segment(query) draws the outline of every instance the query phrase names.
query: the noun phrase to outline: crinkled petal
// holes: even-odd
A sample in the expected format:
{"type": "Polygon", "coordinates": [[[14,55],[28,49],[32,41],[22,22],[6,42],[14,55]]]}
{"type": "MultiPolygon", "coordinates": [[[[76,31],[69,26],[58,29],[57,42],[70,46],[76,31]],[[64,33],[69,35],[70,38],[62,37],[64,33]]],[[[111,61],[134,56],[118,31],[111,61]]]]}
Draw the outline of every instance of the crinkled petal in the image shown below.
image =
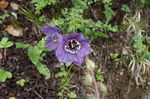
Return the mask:
{"type": "Polygon", "coordinates": [[[45,45],[47,49],[52,50],[56,48],[55,44],[53,44],[51,36],[50,38],[49,36],[45,42],[45,45]]]}
{"type": "Polygon", "coordinates": [[[81,48],[78,53],[79,56],[84,57],[91,53],[91,49],[89,44],[88,41],[85,40],[81,42],[81,48]]]}
{"type": "Polygon", "coordinates": [[[71,62],[76,64],[77,65],[81,65],[83,62],[85,58],[91,51],[89,43],[89,40],[85,40],[83,34],[81,33],[77,33],[79,34],[69,34],[64,36],[62,41],[63,42],[59,43],[58,47],[55,52],[57,57],[59,61],[60,62],[67,63],[71,62]],[[72,39],[75,39],[81,43],[81,48],[78,52],[74,54],[75,53],[70,53],[66,51],[65,51],[64,47],[67,41],[72,39]]]}
{"type": "Polygon", "coordinates": [[[75,39],[79,41],[82,40],[84,40],[84,37],[82,33],[71,33],[73,34],[68,34],[64,36],[64,41],[68,41],[70,39],[75,39]]]}
{"type": "Polygon", "coordinates": [[[73,54],[71,54],[65,51],[63,45],[65,44],[61,43],[58,47],[55,52],[57,59],[58,57],[59,62],[67,63],[72,62],[78,61],[78,59],[77,55],[73,54]]]}
{"type": "Polygon", "coordinates": [[[55,50],[58,46],[60,42],[61,44],[62,40],[62,35],[60,34],[53,34],[52,36],[48,36],[47,40],[46,40],[45,45],[47,48],[47,49],[51,50],[55,50]],[[54,39],[55,37],[57,41],[54,41],[54,39]]]}
{"type": "Polygon", "coordinates": [[[41,32],[47,35],[47,36],[51,36],[53,34],[57,33],[62,34],[61,30],[58,28],[50,24],[47,24],[41,28],[41,32]]]}
{"type": "Polygon", "coordinates": [[[78,60],[73,62],[77,65],[81,65],[83,63],[84,59],[84,57],[82,57],[78,55],[77,54],[78,60]]]}

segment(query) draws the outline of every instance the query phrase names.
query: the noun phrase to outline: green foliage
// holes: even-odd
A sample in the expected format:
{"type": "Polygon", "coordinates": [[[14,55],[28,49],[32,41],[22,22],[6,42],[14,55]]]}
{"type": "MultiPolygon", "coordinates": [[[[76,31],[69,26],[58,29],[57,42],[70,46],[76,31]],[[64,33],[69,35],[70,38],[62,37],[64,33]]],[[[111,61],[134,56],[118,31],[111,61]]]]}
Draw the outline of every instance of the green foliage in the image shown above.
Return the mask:
{"type": "Polygon", "coordinates": [[[31,61],[36,67],[40,74],[41,74],[47,77],[50,77],[50,71],[47,67],[47,66],[40,62],[43,61],[43,56],[44,58],[45,53],[42,52],[46,49],[44,45],[45,39],[44,38],[40,41],[39,42],[36,47],[35,45],[34,47],[32,46],[31,45],[28,49],[28,54],[29,58],[31,61]]]}
{"type": "Polygon", "coordinates": [[[140,0],[140,1],[143,5],[148,6],[150,5],[150,0],[140,0]]]}
{"type": "Polygon", "coordinates": [[[65,93],[69,98],[73,99],[76,98],[76,94],[73,92],[71,92],[71,87],[72,89],[73,85],[71,85],[71,79],[74,74],[75,73],[72,73],[70,72],[72,68],[72,65],[68,66],[64,65],[62,65],[59,72],[55,74],[55,77],[61,79],[60,88],[59,87],[60,91],[58,94],[59,97],[60,95],[61,99],[64,95],[65,93]]]}
{"type": "Polygon", "coordinates": [[[29,57],[33,64],[38,64],[38,62],[39,62],[41,58],[42,50],[40,49],[36,46],[32,47],[33,46],[29,47],[28,52],[29,57]]]}
{"type": "Polygon", "coordinates": [[[96,97],[92,94],[90,95],[88,95],[88,99],[96,99],[96,97]]]}
{"type": "Polygon", "coordinates": [[[64,67],[61,67],[59,72],[55,75],[56,78],[63,77],[67,76],[68,72],[66,71],[64,67]]]}
{"type": "Polygon", "coordinates": [[[107,23],[115,16],[115,12],[113,11],[111,7],[112,3],[112,0],[102,0],[102,2],[104,5],[104,12],[103,12],[105,16],[106,20],[106,24],[107,23]]]}
{"type": "Polygon", "coordinates": [[[30,44],[17,43],[16,44],[16,48],[27,48],[31,46],[30,44]]]}
{"type": "Polygon", "coordinates": [[[58,0],[33,0],[30,2],[34,3],[35,7],[35,13],[40,13],[43,8],[49,5],[54,5],[60,1],[58,0]]]}
{"type": "MultiPolygon", "coordinates": [[[[86,19],[83,17],[83,13],[89,6],[87,5],[92,3],[94,2],[92,0],[88,1],[90,0],[77,0],[72,3],[75,5],[71,8],[64,8],[62,11],[62,15],[58,16],[60,17],[54,18],[51,20],[51,23],[59,27],[63,30],[63,33],[78,32],[78,30],[82,32],[83,33],[85,37],[87,37],[91,36],[93,38],[91,39],[100,38],[107,38],[107,34],[106,33],[107,31],[111,31],[115,32],[119,29],[118,28],[117,26],[113,26],[107,22],[105,23],[104,23],[99,20],[96,22],[90,19],[86,19]]],[[[110,15],[106,15],[108,22],[114,15],[113,11],[109,7],[108,11],[107,9],[105,10],[108,12],[104,12],[110,15]]],[[[107,3],[105,4],[110,5],[109,3],[107,4],[107,3]]],[[[94,1],[95,3],[96,1],[96,0],[94,1]]]]}
{"type": "Polygon", "coordinates": [[[0,42],[0,48],[8,48],[12,46],[13,44],[14,43],[7,40],[9,39],[5,37],[4,36],[0,42]]]}
{"type": "Polygon", "coordinates": [[[78,29],[84,25],[84,21],[83,23],[84,20],[82,16],[83,11],[84,10],[80,9],[79,10],[74,8],[70,9],[65,8],[65,9],[62,10],[62,14],[64,18],[63,20],[62,18],[54,19],[53,18],[52,23],[61,27],[64,31],[68,33],[71,32],[76,32],[77,30],[78,29]]]}
{"type": "Polygon", "coordinates": [[[131,11],[128,5],[124,4],[121,6],[121,10],[125,12],[130,13],[131,11]]]}
{"type": "Polygon", "coordinates": [[[66,95],[71,99],[77,99],[77,97],[76,93],[72,92],[70,92],[66,95]]]}
{"type": "Polygon", "coordinates": [[[100,71],[102,70],[97,68],[95,72],[95,76],[97,77],[95,77],[97,81],[101,81],[100,82],[104,80],[103,73],[104,72],[100,71]]]}
{"type": "Polygon", "coordinates": [[[110,53],[110,58],[114,60],[118,58],[119,54],[120,53],[110,53]]]}
{"type": "Polygon", "coordinates": [[[7,13],[3,13],[5,14],[0,15],[0,20],[3,21],[8,17],[9,17],[9,14],[7,13]]]}
{"type": "Polygon", "coordinates": [[[29,9],[24,6],[21,8],[21,12],[26,16],[26,18],[35,24],[39,26],[43,26],[41,25],[45,24],[46,21],[46,17],[41,15],[42,16],[36,15],[34,14],[36,13],[34,13],[29,9]]]}
{"type": "Polygon", "coordinates": [[[8,71],[6,71],[2,69],[0,69],[0,82],[5,82],[6,79],[11,78],[12,78],[12,73],[8,71]]]}
{"type": "Polygon", "coordinates": [[[16,84],[21,86],[22,87],[28,82],[30,81],[23,79],[21,79],[17,81],[16,84]]]}
{"type": "Polygon", "coordinates": [[[136,57],[138,61],[139,59],[139,62],[144,59],[146,59],[150,60],[150,53],[148,49],[150,47],[146,46],[143,42],[144,42],[144,37],[141,35],[135,35],[133,38],[134,42],[133,47],[134,47],[136,52],[136,57]]]}

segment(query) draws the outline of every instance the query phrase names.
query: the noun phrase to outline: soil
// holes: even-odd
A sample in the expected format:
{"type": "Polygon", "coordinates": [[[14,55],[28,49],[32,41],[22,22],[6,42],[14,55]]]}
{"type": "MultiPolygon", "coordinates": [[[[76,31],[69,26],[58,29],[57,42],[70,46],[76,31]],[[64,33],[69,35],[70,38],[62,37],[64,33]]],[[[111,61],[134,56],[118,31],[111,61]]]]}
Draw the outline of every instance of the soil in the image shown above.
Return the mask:
{"type": "MultiPolygon", "coordinates": [[[[0,83],[0,99],[10,99],[10,97],[16,97],[16,99],[59,99],[58,95],[60,83],[60,80],[55,78],[54,74],[60,70],[57,66],[57,61],[55,56],[53,52],[48,53],[44,58],[44,62],[52,72],[52,75],[50,79],[45,80],[45,78],[38,73],[35,67],[28,58],[26,49],[16,49],[14,45],[13,47],[7,49],[6,57],[4,61],[0,59],[0,66],[5,69],[13,73],[13,77],[4,83],[0,83]],[[23,78],[28,78],[29,82],[23,87],[16,84],[16,81],[23,78]]],[[[125,46],[126,42],[126,31],[120,31],[116,33],[108,32],[108,39],[98,39],[94,40],[91,44],[92,49],[94,50],[90,57],[104,73],[104,82],[108,88],[108,92],[105,94],[101,94],[101,99],[141,99],[147,90],[145,86],[138,86],[138,88],[132,80],[130,85],[129,83],[131,77],[131,73],[125,65],[121,64],[116,65],[116,62],[110,58],[110,53],[117,53],[122,54],[122,50],[125,46]]],[[[0,26],[0,38],[5,37],[3,36],[9,37],[10,41],[17,42],[28,43],[33,45],[37,43],[44,35],[39,32],[38,28],[34,23],[30,21],[19,11],[14,11],[18,16],[18,21],[20,26],[24,29],[23,33],[24,33],[22,37],[15,37],[10,35],[3,32],[5,27],[9,24],[13,22],[14,18],[10,17],[5,20],[0,26]]],[[[86,95],[88,92],[88,88],[84,85],[82,81],[84,74],[84,64],[80,67],[74,67],[76,70],[74,77],[73,75],[72,85],[78,85],[74,89],[80,99],[86,99],[86,95]]],[[[113,8],[117,15],[113,18],[112,23],[118,25],[122,23],[123,17],[126,14],[120,11],[121,4],[130,4],[132,0],[113,0],[113,8]]],[[[99,4],[92,5],[94,10],[98,10],[100,8],[97,18],[100,19],[104,16],[102,14],[103,5],[99,4]]],[[[34,5],[30,4],[30,0],[21,0],[15,1],[19,6],[23,4],[33,10],[33,6],[34,5]]],[[[46,7],[42,13],[50,18],[57,15],[52,15],[46,7]]],[[[10,13],[12,12],[12,9],[9,5],[7,9],[0,10],[0,15],[6,11],[10,13]]],[[[90,9],[85,12],[85,17],[95,19],[90,13],[90,9]]],[[[69,0],[65,0],[61,5],[61,8],[70,5],[69,0]]],[[[3,49],[0,49],[0,52],[3,56],[3,49]]],[[[143,99],[150,99],[149,97],[143,99]]],[[[55,7],[60,9],[58,6],[55,7]]]]}

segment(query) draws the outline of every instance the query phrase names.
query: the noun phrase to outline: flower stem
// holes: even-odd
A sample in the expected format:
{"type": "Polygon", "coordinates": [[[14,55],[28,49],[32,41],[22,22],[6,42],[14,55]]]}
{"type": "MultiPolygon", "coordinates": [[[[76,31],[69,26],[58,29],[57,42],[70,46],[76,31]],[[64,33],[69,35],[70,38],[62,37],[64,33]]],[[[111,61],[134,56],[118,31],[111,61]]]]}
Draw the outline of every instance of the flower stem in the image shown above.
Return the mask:
{"type": "Polygon", "coordinates": [[[93,79],[93,81],[95,88],[96,99],[100,99],[100,96],[97,83],[95,78],[94,73],[93,71],[89,71],[91,72],[91,75],[93,79]]]}

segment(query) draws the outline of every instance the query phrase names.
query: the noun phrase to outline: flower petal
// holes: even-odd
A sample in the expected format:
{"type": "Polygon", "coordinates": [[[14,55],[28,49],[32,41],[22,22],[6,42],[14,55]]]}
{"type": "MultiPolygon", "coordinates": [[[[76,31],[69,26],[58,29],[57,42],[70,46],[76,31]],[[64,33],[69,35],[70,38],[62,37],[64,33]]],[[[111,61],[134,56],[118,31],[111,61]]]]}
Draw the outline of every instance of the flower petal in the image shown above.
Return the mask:
{"type": "Polygon", "coordinates": [[[57,33],[62,34],[61,30],[58,28],[50,24],[47,24],[41,28],[41,32],[47,35],[47,36],[51,36],[53,34],[57,33]]]}
{"type": "Polygon", "coordinates": [[[81,33],[75,33],[77,34],[73,33],[75,34],[68,34],[64,36],[62,41],[61,41],[57,47],[57,50],[56,48],[55,53],[59,61],[60,62],[69,63],[71,62],[76,64],[77,65],[81,65],[83,62],[85,58],[85,56],[87,56],[91,51],[89,43],[89,40],[85,40],[83,34],[81,33]],[[64,49],[66,42],[69,40],[73,40],[71,39],[75,39],[81,43],[81,47],[77,53],[71,53],[65,50],[65,47],[64,49]]]}
{"type": "Polygon", "coordinates": [[[71,33],[73,34],[68,34],[64,36],[64,41],[68,41],[70,39],[75,39],[79,41],[82,40],[84,40],[84,37],[82,33],[71,33]]]}
{"type": "Polygon", "coordinates": [[[62,35],[60,34],[53,34],[50,36],[48,36],[47,41],[46,39],[45,46],[50,50],[54,50],[58,47],[59,43],[63,42],[62,41],[62,35]],[[55,39],[55,40],[54,41],[54,39],[55,39]]]}
{"type": "Polygon", "coordinates": [[[78,60],[73,62],[77,65],[81,65],[83,63],[84,59],[85,58],[78,55],[78,60]]]}
{"type": "Polygon", "coordinates": [[[55,52],[57,59],[58,57],[59,62],[63,62],[66,63],[78,61],[78,59],[77,55],[73,54],[71,54],[65,51],[64,48],[64,43],[63,43],[59,44],[59,45],[55,52]]]}
{"type": "Polygon", "coordinates": [[[81,48],[79,52],[78,51],[78,55],[81,55],[79,56],[84,57],[91,53],[91,49],[89,43],[88,45],[87,41],[83,41],[82,43],[81,41],[81,48]]]}

